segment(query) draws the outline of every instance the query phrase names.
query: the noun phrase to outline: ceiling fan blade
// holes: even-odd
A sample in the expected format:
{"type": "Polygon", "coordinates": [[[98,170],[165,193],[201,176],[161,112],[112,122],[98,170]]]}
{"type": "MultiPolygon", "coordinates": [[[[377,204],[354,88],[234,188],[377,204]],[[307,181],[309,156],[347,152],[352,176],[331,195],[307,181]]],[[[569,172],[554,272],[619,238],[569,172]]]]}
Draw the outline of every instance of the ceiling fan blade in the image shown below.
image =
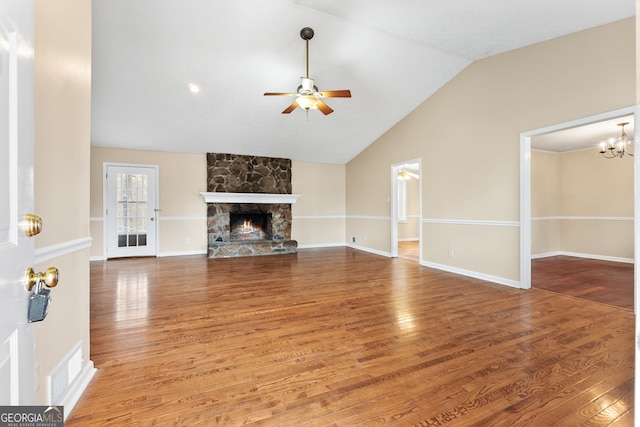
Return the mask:
{"type": "Polygon", "coordinates": [[[283,111],[282,110],[282,114],[288,114],[290,113],[298,107],[298,105],[297,101],[294,101],[292,104],[283,111]]]}
{"type": "Polygon", "coordinates": [[[333,98],[340,97],[350,98],[351,94],[350,90],[334,90],[330,91],[326,91],[318,92],[319,97],[329,98],[333,98]]]}
{"type": "Polygon", "coordinates": [[[271,92],[266,92],[268,93],[264,93],[264,96],[294,96],[298,94],[290,93],[289,93],[271,92]]]}
{"type": "Polygon", "coordinates": [[[334,110],[332,109],[326,104],[319,100],[318,101],[316,105],[317,109],[318,109],[325,115],[327,115],[333,112],[334,110]]]}

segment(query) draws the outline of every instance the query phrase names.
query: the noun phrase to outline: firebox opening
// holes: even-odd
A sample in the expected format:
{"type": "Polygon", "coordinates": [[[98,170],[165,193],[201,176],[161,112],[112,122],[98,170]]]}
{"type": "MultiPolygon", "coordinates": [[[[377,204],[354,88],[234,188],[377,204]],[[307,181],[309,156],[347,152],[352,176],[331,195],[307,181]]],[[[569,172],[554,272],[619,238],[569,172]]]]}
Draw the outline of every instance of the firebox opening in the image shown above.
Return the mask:
{"type": "Polygon", "coordinates": [[[272,240],[272,235],[271,213],[252,213],[250,214],[230,214],[230,241],[264,240],[272,240]]]}

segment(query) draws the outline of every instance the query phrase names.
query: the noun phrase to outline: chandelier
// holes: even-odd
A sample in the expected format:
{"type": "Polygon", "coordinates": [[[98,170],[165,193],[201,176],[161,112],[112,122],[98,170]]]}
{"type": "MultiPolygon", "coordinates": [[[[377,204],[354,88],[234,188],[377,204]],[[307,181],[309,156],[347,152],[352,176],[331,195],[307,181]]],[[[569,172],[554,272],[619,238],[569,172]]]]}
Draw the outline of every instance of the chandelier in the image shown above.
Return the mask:
{"type": "Polygon", "coordinates": [[[611,159],[618,157],[622,158],[626,154],[633,157],[632,147],[633,149],[633,141],[627,138],[627,135],[623,127],[630,123],[628,122],[623,122],[616,125],[621,127],[621,135],[618,137],[612,137],[607,141],[600,143],[600,153],[604,158],[611,159]]]}

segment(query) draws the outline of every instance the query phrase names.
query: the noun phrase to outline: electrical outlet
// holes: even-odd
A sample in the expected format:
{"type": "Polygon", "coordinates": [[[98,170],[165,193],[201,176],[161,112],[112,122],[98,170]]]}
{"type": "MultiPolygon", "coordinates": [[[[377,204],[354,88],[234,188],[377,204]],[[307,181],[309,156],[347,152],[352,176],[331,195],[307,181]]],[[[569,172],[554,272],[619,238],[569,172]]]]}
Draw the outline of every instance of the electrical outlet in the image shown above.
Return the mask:
{"type": "Polygon", "coordinates": [[[184,240],[184,244],[187,245],[191,244],[190,243],[190,240],[187,236],[184,240]]]}
{"type": "Polygon", "coordinates": [[[454,251],[453,249],[449,249],[448,253],[448,257],[450,258],[454,258],[454,251]]]}
{"type": "Polygon", "coordinates": [[[356,237],[354,236],[351,237],[351,242],[354,243],[356,242],[356,237]]]}

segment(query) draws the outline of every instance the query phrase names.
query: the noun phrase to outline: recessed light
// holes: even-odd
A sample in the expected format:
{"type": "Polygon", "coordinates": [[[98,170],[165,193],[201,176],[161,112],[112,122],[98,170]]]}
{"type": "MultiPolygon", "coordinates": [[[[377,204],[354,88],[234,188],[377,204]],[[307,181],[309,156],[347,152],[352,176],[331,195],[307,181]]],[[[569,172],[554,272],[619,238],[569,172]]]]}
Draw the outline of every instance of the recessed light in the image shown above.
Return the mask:
{"type": "Polygon", "coordinates": [[[197,85],[193,83],[189,83],[188,88],[189,86],[189,90],[193,93],[197,93],[200,92],[200,87],[197,85]]]}

